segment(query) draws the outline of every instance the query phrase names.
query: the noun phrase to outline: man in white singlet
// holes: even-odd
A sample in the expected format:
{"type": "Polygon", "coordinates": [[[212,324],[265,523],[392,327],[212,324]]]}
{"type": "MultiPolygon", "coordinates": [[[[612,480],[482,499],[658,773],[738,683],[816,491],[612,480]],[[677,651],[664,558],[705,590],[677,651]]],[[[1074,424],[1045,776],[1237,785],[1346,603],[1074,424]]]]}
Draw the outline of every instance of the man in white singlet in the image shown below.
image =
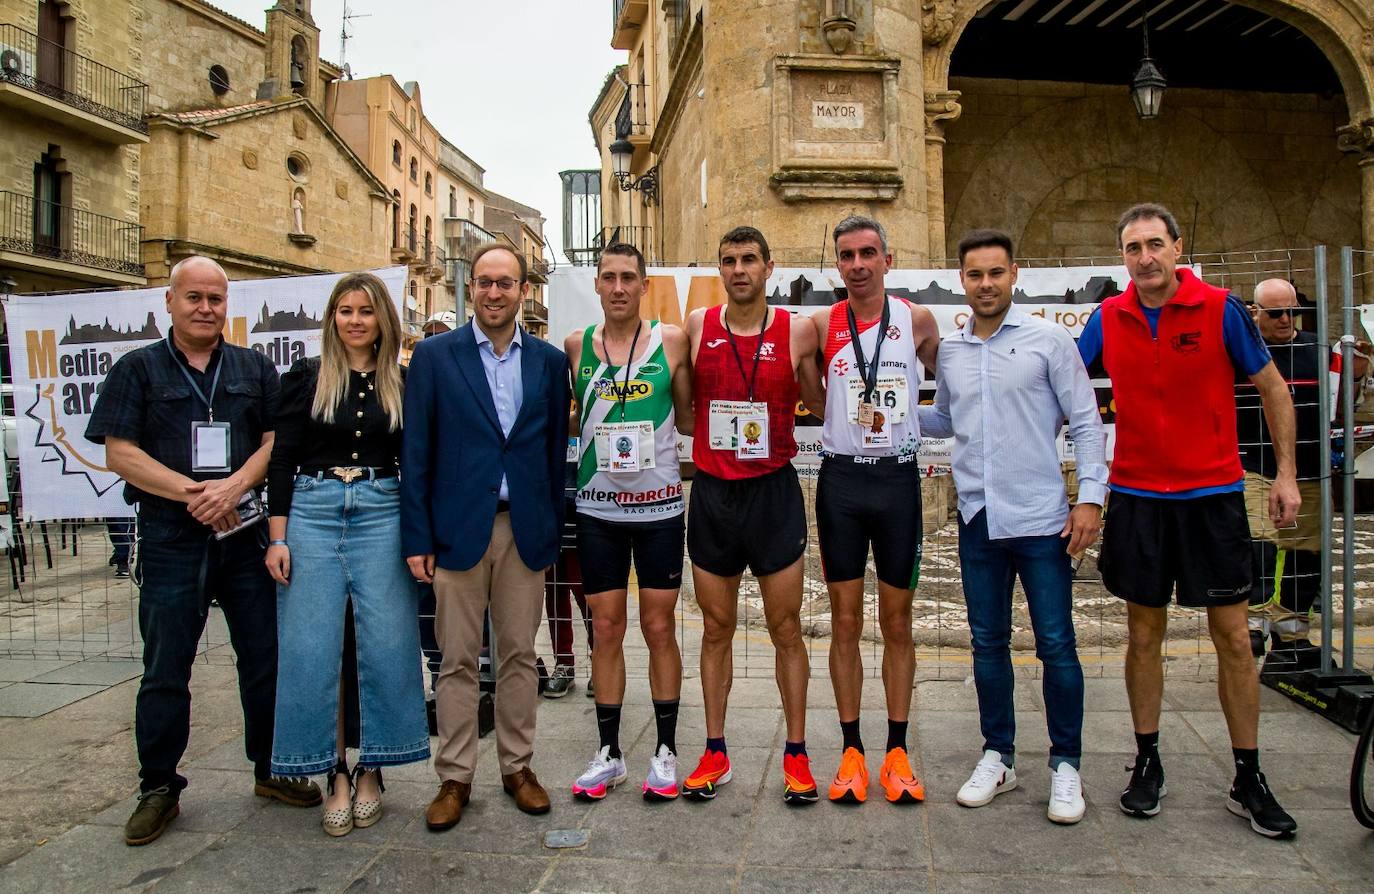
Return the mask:
{"type": "Polygon", "coordinates": [[[871,545],[878,583],[878,619],[884,642],[882,666],[888,721],[887,742],[879,778],[888,802],[913,803],[924,800],[924,787],[912,772],[905,747],[915,665],[911,627],[913,594],[919,577],[922,540],[922,513],[918,456],[921,437],[916,411],[922,364],[934,373],[939,338],[934,316],[925,308],[885,294],[884,278],[893,261],[882,225],[870,218],[850,215],[834,228],[837,265],[848,296],[811,317],[819,338],[822,372],[802,393],[814,395],[823,386],[824,402],[807,408],[823,418],[822,443],[823,458],[816,496],[817,529],[823,569],[832,607],[832,636],[829,663],[843,738],[843,754],[828,796],[834,802],[866,801],[869,778],[859,726],[863,668],[859,645],[863,623],[865,569],[871,545]]]}

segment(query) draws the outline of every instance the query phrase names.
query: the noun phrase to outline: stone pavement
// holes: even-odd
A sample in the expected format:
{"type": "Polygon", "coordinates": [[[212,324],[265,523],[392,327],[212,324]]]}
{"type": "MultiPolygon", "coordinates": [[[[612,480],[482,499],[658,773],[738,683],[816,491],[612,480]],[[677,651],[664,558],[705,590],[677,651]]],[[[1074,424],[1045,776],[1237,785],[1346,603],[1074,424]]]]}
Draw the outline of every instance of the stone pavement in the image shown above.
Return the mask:
{"type": "MultiPolygon", "coordinates": [[[[1226,733],[1210,682],[1170,677],[1162,742],[1170,789],[1160,816],[1147,822],[1123,816],[1115,805],[1132,745],[1121,679],[1089,678],[1083,769],[1090,807],[1078,827],[1054,827],[1044,817],[1049,782],[1038,680],[1018,680],[1021,788],[976,811],[956,806],[953,795],[976,759],[980,742],[972,686],[960,681],[928,680],[917,684],[912,755],[929,793],[924,805],[897,808],[877,799],[860,806],[785,807],[780,797],[783,723],[772,681],[750,677],[735,683],[728,727],[735,778],[712,803],[646,804],[636,790],[655,740],[646,681],[634,680],[627,694],[624,733],[632,783],[594,806],[573,802],[566,788],[596,747],[594,715],[582,689],[541,707],[535,768],[555,799],[548,817],[526,817],[501,793],[493,738],[484,739],[473,801],[458,828],[439,835],[426,831],[421,812],[436,788],[431,769],[422,765],[388,771],[384,819],[341,839],[330,839],[318,828],[319,809],[292,809],[251,796],[251,771],[243,757],[233,668],[198,663],[193,681],[194,717],[181,814],[161,840],[140,849],[123,845],[120,827],[132,808],[137,770],[131,730],[137,666],[112,661],[44,662],[0,659],[0,707],[33,716],[0,717],[0,778],[9,789],[0,830],[0,892],[219,891],[676,891],[976,891],[1243,892],[1271,883],[1287,894],[1367,894],[1374,889],[1374,835],[1357,826],[1345,800],[1353,736],[1264,690],[1263,761],[1277,793],[1301,824],[1295,841],[1266,841],[1223,809],[1230,762],[1226,733]],[[543,833],[562,829],[586,830],[585,848],[546,849],[543,833]],[[42,691],[51,685],[57,704],[84,692],[66,706],[47,711],[42,691]]],[[[808,743],[822,787],[838,762],[840,740],[828,679],[812,680],[808,743]]],[[[704,736],[699,683],[686,680],[679,740],[686,764],[693,764],[704,736]]],[[[885,735],[880,683],[866,683],[864,733],[876,756],[885,735]]]]}

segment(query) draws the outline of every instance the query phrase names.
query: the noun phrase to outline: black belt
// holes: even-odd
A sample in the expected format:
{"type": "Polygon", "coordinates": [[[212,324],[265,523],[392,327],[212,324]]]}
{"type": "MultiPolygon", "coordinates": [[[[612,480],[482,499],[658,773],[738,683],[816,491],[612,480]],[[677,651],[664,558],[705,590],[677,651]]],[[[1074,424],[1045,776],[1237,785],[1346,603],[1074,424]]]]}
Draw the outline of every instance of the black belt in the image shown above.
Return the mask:
{"type": "Polygon", "coordinates": [[[298,473],[319,479],[332,478],[348,483],[358,479],[376,480],[393,478],[399,476],[399,470],[395,467],[337,466],[329,467],[302,467],[298,473]]]}
{"type": "Polygon", "coordinates": [[[822,454],[823,461],[831,461],[845,463],[851,463],[859,465],[899,465],[917,462],[919,454],[911,453],[892,456],[877,456],[845,455],[826,452],[822,454]]]}

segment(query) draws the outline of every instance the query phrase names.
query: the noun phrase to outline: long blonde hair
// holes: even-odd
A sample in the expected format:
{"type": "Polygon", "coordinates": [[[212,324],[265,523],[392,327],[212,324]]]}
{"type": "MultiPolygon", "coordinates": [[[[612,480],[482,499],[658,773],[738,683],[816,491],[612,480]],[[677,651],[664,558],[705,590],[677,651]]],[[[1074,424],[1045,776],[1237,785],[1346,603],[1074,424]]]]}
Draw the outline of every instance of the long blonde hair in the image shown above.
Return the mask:
{"type": "Polygon", "coordinates": [[[326,423],[333,423],[337,409],[345,397],[349,378],[349,366],[346,350],[338,334],[335,316],[342,296],[360,290],[367,295],[379,326],[379,336],[373,347],[377,360],[375,387],[379,402],[390,418],[390,431],[396,431],[402,424],[402,386],[398,363],[401,339],[399,315],[384,283],[372,273],[360,272],[345,275],[339,279],[332,291],[325,310],[322,329],[320,369],[311,412],[312,417],[326,423]]]}

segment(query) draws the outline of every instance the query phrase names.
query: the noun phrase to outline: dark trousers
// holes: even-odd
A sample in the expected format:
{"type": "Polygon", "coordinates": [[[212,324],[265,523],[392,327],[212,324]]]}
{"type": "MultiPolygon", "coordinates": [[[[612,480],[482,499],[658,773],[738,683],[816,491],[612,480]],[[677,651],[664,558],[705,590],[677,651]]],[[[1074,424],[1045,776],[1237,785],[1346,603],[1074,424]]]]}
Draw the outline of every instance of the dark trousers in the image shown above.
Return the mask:
{"type": "Polygon", "coordinates": [[[205,628],[210,600],[216,600],[224,613],[236,658],[245,733],[245,750],[258,778],[266,778],[270,767],[277,658],[275,585],[264,567],[264,525],[259,524],[219,542],[198,530],[182,533],[168,526],[153,524],[142,529],[136,579],[140,582],[139,626],[144,642],[144,673],[136,700],[136,739],[140,764],[141,790],[148,791],[167,784],[177,793],[188,784],[176,771],[189,739],[191,700],[189,684],[199,642],[205,628]]]}
{"type": "Polygon", "coordinates": [[[129,563],[134,534],[134,521],[130,519],[120,519],[110,518],[105,523],[112,550],[108,565],[123,565],[129,563]]]}
{"type": "Polygon", "coordinates": [[[572,607],[575,601],[585,626],[589,650],[593,644],[593,631],[590,611],[587,603],[582,579],[579,556],[576,549],[565,546],[560,552],[557,562],[546,573],[545,596],[545,610],[556,666],[574,667],[574,620],[572,607]]]}

